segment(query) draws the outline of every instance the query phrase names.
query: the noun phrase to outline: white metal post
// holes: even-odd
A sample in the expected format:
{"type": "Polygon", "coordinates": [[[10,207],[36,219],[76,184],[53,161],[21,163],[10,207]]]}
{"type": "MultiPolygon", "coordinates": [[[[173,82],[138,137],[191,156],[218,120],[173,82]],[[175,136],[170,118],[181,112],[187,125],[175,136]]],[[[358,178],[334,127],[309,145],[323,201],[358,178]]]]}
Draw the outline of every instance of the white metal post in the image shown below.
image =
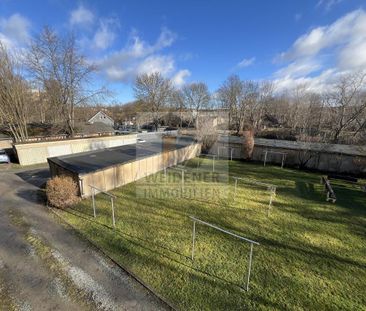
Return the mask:
{"type": "Polygon", "coordinates": [[[265,151],[264,165],[265,166],[266,166],[267,154],[268,151],[265,151]]]}
{"type": "Polygon", "coordinates": [[[229,149],[231,150],[231,162],[233,159],[233,152],[234,148],[229,149]]]}
{"type": "Polygon", "coordinates": [[[283,152],[282,157],[281,167],[282,169],[284,165],[284,161],[285,155],[283,152]]]}
{"type": "MultiPolygon", "coordinates": [[[[206,225],[219,231],[247,242],[250,243],[250,250],[248,267],[247,274],[247,278],[245,286],[247,291],[249,290],[249,283],[250,279],[252,262],[253,250],[253,244],[257,245],[261,245],[258,242],[251,240],[228,231],[217,226],[206,222],[196,218],[192,216],[190,216],[190,218],[193,222],[192,239],[192,252],[191,256],[192,262],[194,258],[195,244],[195,238],[196,232],[195,228],[196,222],[197,222],[201,224],[206,225]]],[[[245,282],[245,273],[243,277],[243,282],[245,282]]]]}
{"type": "Polygon", "coordinates": [[[114,201],[112,196],[111,198],[111,202],[112,212],[112,216],[113,226],[115,229],[115,221],[114,206],[114,201]]]}
{"type": "Polygon", "coordinates": [[[192,251],[191,258],[193,262],[194,258],[195,244],[195,231],[196,233],[195,226],[196,228],[196,223],[197,222],[193,221],[193,225],[192,238],[192,251]]]}
{"type": "Polygon", "coordinates": [[[248,270],[246,286],[246,291],[250,290],[249,289],[249,285],[251,270],[252,261],[253,247],[253,243],[250,243],[250,250],[249,261],[248,270]]]}
{"type": "Polygon", "coordinates": [[[272,190],[270,194],[270,199],[269,203],[267,216],[271,215],[270,214],[270,211],[272,207],[273,194],[272,190]]]}
{"type": "Polygon", "coordinates": [[[212,169],[214,173],[215,171],[215,156],[213,156],[213,166],[212,169]]]}
{"type": "Polygon", "coordinates": [[[92,188],[92,202],[93,210],[94,218],[96,218],[96,214],[95,201],[95,190],[96,189],[92,188]]]}
{"type": "Polygon", "coordinates": [[[239,179],[235,178],[235,186],[234,199],[236,198],[237,188],[238,180],[239,179]]]}

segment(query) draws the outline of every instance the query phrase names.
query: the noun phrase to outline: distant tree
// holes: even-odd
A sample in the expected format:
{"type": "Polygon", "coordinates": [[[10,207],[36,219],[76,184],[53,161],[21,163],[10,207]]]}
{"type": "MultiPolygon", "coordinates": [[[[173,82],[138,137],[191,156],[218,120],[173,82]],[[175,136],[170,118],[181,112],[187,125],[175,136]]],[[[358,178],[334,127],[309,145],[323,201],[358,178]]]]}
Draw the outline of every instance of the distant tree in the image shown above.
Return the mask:
{"type": "Polygon", "coordinates": [[[366,127],[366,120],[365,116],[366,108],[366,98],[365,94],[366,80],[366,72],[358,72],[341,77],[331,93],[327,94],[327,103],[329,108],[331,124],[332,142],[334,143],[338,143],[341,135],[347,130],[354,130],[357,132],[366,127]]]}
{"type": "Polygon", "coordinates": [[[0,43],[0,114],[2,122],[5,123],[14,139],[19,142],[27,139],[28,135],[27,126],[30,108],[32,105],[32,98],[29,85],[21,76],[19,67],[20,63],[16,56],[10,55],[6,48],[0,43]]]}
{"type": "Polygon", "coordinates": [[[210,101],[210,94],[208,88],[206,84],[202,82],[197,83],[192,83],[184,86],[182,90],[183,100],[185,108],[189,110],[191,114],[191,117],[194,123],[196,128],[198,127],[198,120],[201,109],[207,109],[210,101]]]}
{"type": "Polygon", "coordinates": [[[179,117],[179,127],[182,128],[184,116],[184,111],[185,113],[186,109],[183,92],[180,90],[176,89],[174,90],[173,90],[171,98],[171,108],[176,111],[178,111],[179,117]]]}
{"type": "Polygon", "coordinates": [[[213,146],[217,142],[219,135],[216,128],[213,124],[213,120],[208,117],[203,117],[197,120],[197,127],[195,133],[195,137],[197,141],[201,143],[201,148],[203,153],[208,153],[213,146]]]}
{"type": "Polygon", "coordinates": [[[243,83],[237,75],[233,75],[227,78],[227,79],[218,90],[218,99],[221,103],[222,107],[228,110],[229,114],[229,131],[232,127],[236,132],[237,134],[241,131],[244,125],[245,114],[245,110],[243,106],[244,90],[243,83]]]}
{"type": "Polygon", "coordinates": [[[137,76],[134,87],[134,93],[136,99],[145,103],[152,114],[153,121],[156,131],[159,126],[160,113],[167,105],[172,96],[173,88],[172,84],[170,80],[163,77],[158,71],[154,73],[148,74],[147,73],[137,76]]]}
{"type": "Polygon", "coordinates": [[[72,35],[61,37],[49,28],[45,27],[39,36],[32,40],[30,48],[27,57],[27,66],[31,75],[34,79],[36,83],[45,95],[44,98],[52,109],[55,120],[59,115],[65,123],[67,132],[72,136],[74,135],[75,108],[88,102],[94,99],[102,97],[107,94],[106,89],[102,88],[100,89],[88,88],[92,74],[96,71],[96,66],[87,61],[77,48],[75,37],[72,35]]]}

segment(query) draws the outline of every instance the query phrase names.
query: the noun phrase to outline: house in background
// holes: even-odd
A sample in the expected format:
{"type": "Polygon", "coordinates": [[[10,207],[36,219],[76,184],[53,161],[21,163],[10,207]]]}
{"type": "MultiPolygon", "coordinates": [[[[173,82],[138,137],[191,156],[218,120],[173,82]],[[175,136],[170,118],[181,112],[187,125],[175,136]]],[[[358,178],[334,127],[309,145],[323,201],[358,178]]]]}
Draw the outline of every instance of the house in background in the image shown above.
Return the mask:
{"type": "Polygon", "coordinates": [[[89,135],[87,136],[96,135],[114,135],[115,131],[114,127],[115,123],[113,119],[103,111],[99,111],[91,117],[87,122],[78,122],[76,125],[76,132],[81,135],[89,135]]]}
{"type": "Polygon", "coordinates": [[[103,111],[99,111],[92,117],[86,122],[90,124],[99,123],[103,123],[109,126],[114,127],[114,123],[115,123],[113,119],[104,112],[103,111]]]}

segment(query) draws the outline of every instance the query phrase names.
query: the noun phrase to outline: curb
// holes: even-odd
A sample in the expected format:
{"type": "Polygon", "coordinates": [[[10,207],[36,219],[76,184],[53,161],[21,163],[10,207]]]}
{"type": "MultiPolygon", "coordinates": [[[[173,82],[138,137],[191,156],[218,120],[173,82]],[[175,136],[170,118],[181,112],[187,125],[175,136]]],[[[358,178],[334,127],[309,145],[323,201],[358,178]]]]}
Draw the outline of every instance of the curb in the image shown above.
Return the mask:
{"type": "Polygon", "coordinates": [[[161,302],[171,310],[175,311],[179,311],[179,309],[172,303],[168,300],[164,298],[159,294],[155,292],[153,288],[148,285],[143,281],[135,274],[132,272],[127,268],[123,266],[115,260],[104,251],[92,241],[84,234],[77,229],[66,220],[57,212],[52,208],[47,205],[48,209],[68,226],[73,229],[73,231],[87,242],[95,249],[107,258],[113,263],[135,280],[151,293],[161,302]]]}

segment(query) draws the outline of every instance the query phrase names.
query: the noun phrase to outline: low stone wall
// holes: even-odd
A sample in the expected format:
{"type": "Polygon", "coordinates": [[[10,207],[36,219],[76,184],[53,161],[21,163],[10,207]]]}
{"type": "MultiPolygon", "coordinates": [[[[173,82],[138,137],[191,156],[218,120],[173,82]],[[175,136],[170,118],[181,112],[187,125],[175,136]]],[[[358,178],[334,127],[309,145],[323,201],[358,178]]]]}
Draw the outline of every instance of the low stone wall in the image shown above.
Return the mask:
{"type": "Polygon", "coordinates": [[[31,165],[35,164],[46,163],[48,157],[52,157],[77,153],[119,146],[136,143],[137,135],[133,134],[131,135],[111,136],[74,139],[68,140],[53,141],[19,144],[15,144],[14,148],[20,164],[23,165],[31,165]]]}

